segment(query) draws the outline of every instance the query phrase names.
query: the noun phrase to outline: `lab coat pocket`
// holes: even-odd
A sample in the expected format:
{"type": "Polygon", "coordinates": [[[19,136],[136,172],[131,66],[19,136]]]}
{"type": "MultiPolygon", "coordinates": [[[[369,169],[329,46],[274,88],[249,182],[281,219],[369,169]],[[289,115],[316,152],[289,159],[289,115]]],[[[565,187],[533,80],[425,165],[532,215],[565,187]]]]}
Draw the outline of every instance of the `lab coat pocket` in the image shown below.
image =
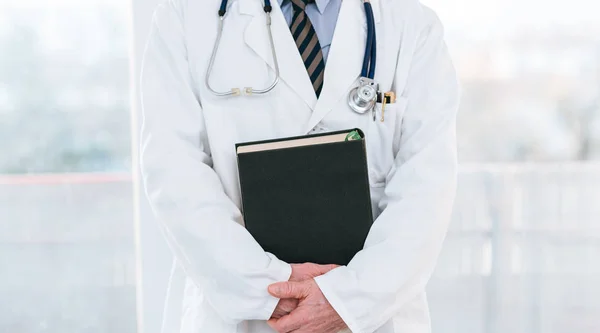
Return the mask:
{"type": "Polygon", "coordinates": [[[394,138],[400,135],[401,124],[407,103],[407,99],[403,97],[398,97],[395,103],[386,104],[382,113],[382,103],[377,103],[377,112],[375,122],[370,119],[366,133],[366,139],[368,156],[369,172],[369,179],[372,187],[384,187],[386,183],[386,177],[394,161],[395,152],[394,149],[394,138]]]}

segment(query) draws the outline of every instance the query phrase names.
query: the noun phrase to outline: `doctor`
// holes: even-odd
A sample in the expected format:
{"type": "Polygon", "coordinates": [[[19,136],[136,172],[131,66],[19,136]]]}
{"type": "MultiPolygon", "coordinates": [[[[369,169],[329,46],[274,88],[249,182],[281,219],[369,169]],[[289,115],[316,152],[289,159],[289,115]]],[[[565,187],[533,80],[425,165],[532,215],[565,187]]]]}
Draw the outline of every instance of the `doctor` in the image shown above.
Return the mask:
{"type": "Polygon", "coordinates": [[[176,260],[171,280],[163,333],[270,333],[274,332],[333,333],[345,330],[357,333],[422,333],[431,331],[425,287],[433,270],[446,233],[455,194],[457,165],[455,125],[459,90],[454,69],[444,42],[442,25],[435,14],[416,0],[372,0],[366,6],[362,0],[272,0],[167,0],[155,10],[152,30],[144,57],[142,81],[143,122],[141,156],[143,178],[149,200],[176,260]],[[347,266],[291,265],[262,250],[243,226],[234,144],[242,142],[346,129],[359,126],[366,136],[372,202],[375,221],[363,248],[347,266]],[[379,93],[395,92],[396,100],[375,98],[365,109],[350,101],[355,88],[369,85],[379,93]]]}

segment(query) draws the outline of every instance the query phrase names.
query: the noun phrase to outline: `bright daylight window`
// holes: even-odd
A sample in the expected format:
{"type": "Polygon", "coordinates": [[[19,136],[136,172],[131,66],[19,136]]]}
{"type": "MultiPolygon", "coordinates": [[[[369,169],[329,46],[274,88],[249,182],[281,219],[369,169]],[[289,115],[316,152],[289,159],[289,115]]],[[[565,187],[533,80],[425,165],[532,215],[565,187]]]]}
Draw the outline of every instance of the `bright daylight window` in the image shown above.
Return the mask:
{"type": "Polygon", "coordinates": [[[543,333],[597,332],[600,328],[600,309],[598,281],[600,277],[600,239],[598,199],[600,195],[600,21],[597,16],[600,4],[590,0],[560,1],[525,0],[521,1],[479,0],[423,0],[437,11],[445,25],[447,41],[461,79],[463,93],[458,123],[459,155],[462,166],[453,221],[436,272],[429,285],[429,292],[434,332],[543,333]]]}
{"type": "Polygon", "coordinates": [[[23,0],[0,0],[0,139],[3,143],[0,158],[0,300],[0,333],[134,332],[136,328],[135,305],[135,280],[132,213],[130,104],[129,1],[23,0]]]}

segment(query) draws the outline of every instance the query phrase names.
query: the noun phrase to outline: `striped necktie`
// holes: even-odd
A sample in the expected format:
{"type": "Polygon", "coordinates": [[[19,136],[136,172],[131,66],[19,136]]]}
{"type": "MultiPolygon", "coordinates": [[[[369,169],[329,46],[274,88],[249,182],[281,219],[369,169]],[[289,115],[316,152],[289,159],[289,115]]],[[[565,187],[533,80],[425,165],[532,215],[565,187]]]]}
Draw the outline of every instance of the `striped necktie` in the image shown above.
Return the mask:
{"type": "Polygon", "coordinates": [[[291,0],[293,8],[293,18],[291,24],[290,29],[310,78],[317,97],[319,96],[323,87],[324,71],[325,63],[324,63],[322,50],[315,30],[305,11],[306,5],[315,1],[313,0],[291,0]]]}

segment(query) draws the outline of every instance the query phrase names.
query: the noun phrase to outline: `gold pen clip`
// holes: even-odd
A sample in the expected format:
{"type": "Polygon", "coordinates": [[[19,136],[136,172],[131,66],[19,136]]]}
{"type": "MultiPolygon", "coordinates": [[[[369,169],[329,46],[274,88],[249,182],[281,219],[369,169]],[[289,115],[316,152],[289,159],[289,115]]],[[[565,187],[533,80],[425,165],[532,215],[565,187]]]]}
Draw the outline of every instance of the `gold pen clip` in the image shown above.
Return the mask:
{"type": "Polygon", "coordinates": [[[391,103],[395,103],[396,101],[396,96],[394,92],[385,92],[382,99],[382,113],[381,122],[384,122],[385,118],[384,117],[385,108],[386,104],[391,103]]]}

